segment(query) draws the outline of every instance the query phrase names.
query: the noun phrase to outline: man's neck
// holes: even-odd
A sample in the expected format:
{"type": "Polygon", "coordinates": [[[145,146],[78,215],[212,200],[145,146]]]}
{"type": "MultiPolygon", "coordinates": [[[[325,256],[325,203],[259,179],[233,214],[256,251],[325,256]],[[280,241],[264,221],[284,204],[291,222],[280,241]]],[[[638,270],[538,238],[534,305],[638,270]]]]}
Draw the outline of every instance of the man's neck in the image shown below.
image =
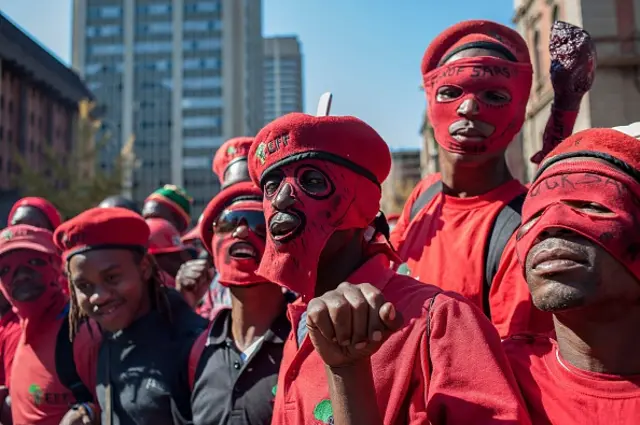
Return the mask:
{"type": "Polygon", "coordinates": [[[268,331],[277,317],[283,312],[285,303],[284,296],[280,287],[274,284],[264,284],[245,288],[231,288],[231,300],[232,304],[231,319],[231,329],[233,338],[236,345],[239,350],[243,351],[268,331]]]}
{"type": "Polygon", "coordinates": [[[503,155],[488,160],[484,163],[475,165],[457,164],[441,157],[441,178],[448,195],[463,197],[478,196],[489,192],[513,179],[503,155]]]}
{"type": "Polygon", "coordinates": [[[635,336],[640,326],[640,307],[625,308],[629,305],[619,307],[617,312],[611,314],[612,317],[606,317],[607,313],[598,312],[583,314],[574,314],[554,315],[554,321],[559,350],[563,359],[580,369],[593,372],[620,375],[631,375],[640,374],[640,339],[635,336]]]}
{"type": "Polygon", "coordinates": [[[342,283],[362,265],[366,259],[364,250],[363,241],[358,239],[353,239],[330,259],[323,261],[321,260],[318,267],[317,279],[315,291],[315,296],[320,296],[327,292],[334,290],[342,283]]]}

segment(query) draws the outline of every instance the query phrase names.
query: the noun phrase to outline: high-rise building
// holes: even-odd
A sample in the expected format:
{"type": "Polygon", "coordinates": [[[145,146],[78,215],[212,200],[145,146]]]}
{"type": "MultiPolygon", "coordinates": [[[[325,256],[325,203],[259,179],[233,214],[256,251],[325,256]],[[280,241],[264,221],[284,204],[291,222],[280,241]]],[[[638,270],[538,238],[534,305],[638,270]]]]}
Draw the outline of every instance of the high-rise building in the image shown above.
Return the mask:
{"type": "Polygon", "coordinates": [[[526,120],[519,138],[510,149],[520,151],[521,166],[512,166],[512,171],[521,170],[515,174],[523,180],[530,180],[538,167],[529,161],[530,157],[540,149],[544,130],[549,116],[553,99],[553,89],[549,78],[550,58],[548,46],[552,23],[558,19],[582,27],[590,33],[597,49],[597,65],[596,78],[592,89],[583,99],[574,131],[595,127],[610,127],[628,124],[638,120],[640,108],[640,87],[638,69],[640,61],[640,0],[620,0],[614,1],[592,0],[514,0],[515,15],[514,19],[517,29],[527,42],[534,67],[534,77],[532,90],[527,108],[526,120]]]}
{"type": "Polygon", "coordinates": [[[285,37],[273,37],[264,39],[264,120],[265,124],[287,113],[303,111],[303,90],[302,67],[302,56],[300,43],[296,36],[289,36],[285,37]]]}
{"type": "Polygon", "coordinates": [[[4,227],[10,207],[21,196],[13,180],[20,175],[20,164],[14,152],[18,152],[28,167],[49,178],[53,178],[51,163],[47,161],[44,153],[48,150],[52,150],[62,164],[69,158],[75,136],[78,103],[82,100],[89,100],[94,97],[76,73],[70,69],[0,12],[0,228],[4,227]]]}
{"type": "Polygon", "coordinates": [[[133,193],[134,200],[141,201],[159,186],[170,183],[185,187],[194,199],[193,218],[197,217],[219,188],[219,183],[211,170],[212,155],[226,138],[257,133],[263,122],[261,0],[74,0],[73,65],[86,80],[99,102],[106,106],[106,123],[111,128],[114,141],[101,158],[105,167],[131,136],[135,134],[135,154],[141,163],[134,176],[133,193]]]}

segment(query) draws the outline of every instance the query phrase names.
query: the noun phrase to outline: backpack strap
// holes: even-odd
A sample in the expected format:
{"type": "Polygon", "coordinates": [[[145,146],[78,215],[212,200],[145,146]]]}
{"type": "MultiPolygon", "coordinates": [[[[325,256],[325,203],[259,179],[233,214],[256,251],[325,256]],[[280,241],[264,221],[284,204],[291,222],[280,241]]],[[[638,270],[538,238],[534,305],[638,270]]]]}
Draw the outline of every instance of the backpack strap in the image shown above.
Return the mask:
{"type": "Polygon", "coordinates": [[[203,354],[206,347],[209,336],[214,323],[218,315],[223,311],[230,308],[227,306],[217,306],[211,312],[210,317],[211,319],[209,325],[205,331],[201,333],[195,341],[190,351],[188,362],[188,380],[189,388],[193,391],[195,383],[197,371],[203,354]]]}
{"type": "Polygon", "coordinates": [[[521,224],[521,214],[526,192],[517,196],[500,210],[491,228],[487,246],[485,250],[485,264],[483,298],[483,304],[484,312],[491,319],[489,295],[493,280],[498,270],[502,255],[509,240],[513,234],[521,224]]]}
{"type": "Polygon", "coordinates": [[[440,179],[432,184],[425,190],[421,193],[411,207],[410,214],[409,222],[413,221],[413,220],[417,215],[438,193],[442,192],[443,188],[443,184],[440,179]]]}
{"type": "Polygon", "coordinates": [[[63,385],[71,391],[77,403],[89,403],[95,402],[92,394],[82,381],[77,371],[74,354],[73,343],[69,337],[68,305],[60,316],[62,320],[61,326],[58,333],[55,350],[55,365],[58,378],[63,385]]]}

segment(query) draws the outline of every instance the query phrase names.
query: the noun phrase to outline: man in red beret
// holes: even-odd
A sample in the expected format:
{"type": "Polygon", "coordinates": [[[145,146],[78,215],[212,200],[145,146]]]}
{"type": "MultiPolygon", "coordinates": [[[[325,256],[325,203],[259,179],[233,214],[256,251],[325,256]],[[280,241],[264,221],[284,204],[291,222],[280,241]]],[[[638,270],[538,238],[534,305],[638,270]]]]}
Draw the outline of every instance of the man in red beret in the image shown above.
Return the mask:
{"type": "Polygon", "coordinates": [[[140,215],[124,208],[93,208],[62,224],[54,233],[54,241],[62,252],[72,289],[71,295],[70,323],[72,336],[82,321],[90,319],[98,323],[103,331],[97,365],[97,397],[102,415],[101,423],[152,423],[156,425],[173,425],[176,418],[190,415],[188,376],[188,356],[194,341],[206,326],[206,321],[196,314],[174,289],[165,287],[158,268],[147,251],[150,233],[148,225],[140,215]]]}
{"type": "Polygon", "coordinates": [[[170,279],[170,286],[175,287],[175,282],[174,280],[179,269],[183,264],[193,258],[193,254],[189,248],[183,244],[178,230],[169,222],[163,219],[157,218],[149,218],[145,220],[149,227],[150,235],[148,249],[148,253],[152,255],[161,269],[170,279]]]}
{"type": "Polygon", "coordinates": [[[511,175],[505,160],[505,151],[522,126],[532,82],[532,68],[526,43],[516,31],[499,24],[487,21],[466,21],[448,28],[429,45],[422,60],[422,72],[428,103],[428,116],[438,144],[442,172],[427,177],[418,184],[409,198],[393,232],[391,240],[413,278],[462,294],[483,310],[492,321],[502,337],[524,330],[548,331],[552,329],[551,317],[534,308],[517,262],[513,235],[520,222],[520,210],[526,188],[511,175]]]}
{"type": "Polygon", "coordinates": [[[53,204],[43,198],[37,197],[27,197],[21,199],[14,204],[10,212],[8,219],[9,225],[26,224],[41,228],[46,229],[52,232],[59,226],[62,220],[60,214],[53,204]]]}
{"type": "Polygon", "coordinates": [[[374,129],[355,117],[316,117],[294,112],[271,122],[258,134],[249,154],[249,169],[252,180],[263,189],[263,205],[268,231],[264,256],[256,273],[268,281],[280,284],[301,295],[301,299],[288,308],[293,330],[286,343],[276,393],[273,423],[302,424],[340,423],[334,412],[343,412],[353,394],[350,389],[358,388],[356,399],[368,401],[367,408],[358,411],[360,422],[370,424],[376,418],[386,425],[414,423],[453,424],[469,423],[482,424],[527,423],[526,413],[495,329],[479,310],[462,297],[398,274],[388,268],[389,261],[396,259],[393,250],[380,234],[382,223],[376,219],[380,205],[382,183],[390,171],[391,156],[387,145],[374,129]],[[314,330],[315,340],[307,339],[308,328],[314,330]]]}
{"type": "Polygon", "coordinates": [[[90,332],[81,332],[70,343],[67,323],[68,301],[60,286],[61,262],[50,231],[27,225],[16,225],[4,229],[0,234],[0,288],[20,317],[23,333],[15,353],[14,363],[18,366],[10,373],[9,394],[11,398],[11,410],[14,424],[27,424],[58,425],[69,410],[69,406],[82,401],[82,407],[91,419],[95,408],[90,402],[94,397],[89,389],[94,383],[92,379],[95,372],[98,338],[91,338],[90,332]]]}
{"type": "Polygon", "coordinates": [[[247,156],[252,143],[254,139],[253,137],[238,137],[228,140],[219,147],[214,156],[212,167],[213,172],[219,178],[222,188],[228,187],[233,184],[245,181],[250,181],[247,163],[247,156]]]}
{"type": "Polygon", "coordinates": [[[266,234],[265,218],[262,209],[262,192],[250,182],[241,182],[224,189],[214,197],[205,210],[200,228],[205,246],[214,258],[218,268],[220,283],[229,288],[231,295],[231,308],[217,308],[211,319],[208,331],[202,334],[194,346],[199,348],[192,352],[193,393],[192,398],[193,425],[213,425],[231,423],[233,417],[244,417],[243,423],[267,425],[271,423],[275,388],[284,345],[291,328],[286,316],[285,298],[280,287],[255,274],[264,251],[266,234]]]}
{"type": "Polygon", "coordinates": [[[553,313],[556,337],[533,335],[517,335],[505,341],[504,345],[529,409],[533,424],[548,425],[608,424],[635,425],[640,417],[640,343],[637,337],[640,317],[640,142],[632,137],[612,129],[591,129],[577,133],[564,141],[551,152],[537,173],[523,207],[523,224],[517,235],[517,250],[535,305],[542,310],[553,313]]]}

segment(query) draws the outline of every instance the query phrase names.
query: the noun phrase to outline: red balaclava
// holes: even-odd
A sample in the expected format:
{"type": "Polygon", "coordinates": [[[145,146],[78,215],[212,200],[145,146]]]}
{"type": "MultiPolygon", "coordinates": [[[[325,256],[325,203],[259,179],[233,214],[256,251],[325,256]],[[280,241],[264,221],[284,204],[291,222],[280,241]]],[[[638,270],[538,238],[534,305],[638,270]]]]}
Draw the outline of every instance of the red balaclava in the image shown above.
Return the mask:
{"type": "Polygon", "coordinates": [[[19,207],[28,206],[36,208],[42,212],[47,218],[54,230],[61,224],[62,220],[60,214],[54,205],[44,198],[36,197],[26,197],[17,201],[13,206],[8,217],[8,223],[11,223],[14,215],[19,207]]]}
{"type": "Polygon", "coordinates": [[[272,219],[280,212],[273,205],[274,198],[287,193],[295,201],[282,212],[297,216],[301,223],[292,234],[278,240],[268,231],[265,253],[257,273],[269,281],[280,284],[301,295],[307,301],[314,296],[319,260],[327,241],[336,231],[350,229],[367,229],[373,222],[378,211],[381,194],[380,186],[389,173],[391,158],[388,146],[373,128],[357,118],[348,116],[334,116],[316,117],[299,113],[292,113],[275,120],[263,128],[257,136],[249,154],[249,169],[252,180],[264,190],[263,184],[266,175],[275,170],[283,177],[278,188],[271,193],[265,193],[263,205],[268,230],[272,219]],[[306,193],[297,180],[307,170],[315,170],[325,174],[331,186],[323,193],[306,193]]]}
{"type": "Polygon", "coordinates": [[[517,250],[521,263],[525,264],[527,255],[543,231],[552,228],[563,228],[574,232],[598,244],[624,265],[640,280],[640,193],[640,141],[618,131],[609,129],[590,129],[575,134],[566,139],[551,152],[539,171],[530,189],[523,207],[522,220],[525,231],[518,235],[517,250]],[[613,214],[590,213],[572,208],[565,201],[593,202],[608,208],[613,214]],[[574,162],[561,160],[569,158],[580,158],[574,162]],[[605,160],[606,164],[593,159],[605,160]]]}
{"type": "Polygon", "coordinates": [[[60,285],[61,267],[61,260],[53,241],[53,236],[50,231],[27,225],[9,226],[0,233],[0,289],[13,306],[14,310],[26,324],[37,323],[44,319],[48,320],[61,312],[67,300],[60,285]],[[14,282],[14,277],[17,271],[23,267],[33,269],[39,274],[46,289],[37,299],[30,301],[19,301],[14,298],[15,293],[20,282],[14,282]]]}
{"type": "Polygon", "coordinates": [[[242,160],[246,160],[250,147],[254,140],[254,137],[235,137],[224,142],[216,152],[213,159],[212,166],[212,170],[216,175],[223,186],[225,185],[224,176],[228,167],[237,161],[242,160]]]}
{"type": "Polygon", "coordinates": [[[219,276],[218,281],[225,286],[245,286],[265,282],[265,279],[255,274],[264,253],[266,231],[262,206],[262,192],[251,182],[241,182],[220,191],[210,202],[203,213],[200,229],[204,246],[214,259],[219,276]],[[257,258],[238,258],[230,255],[230,249],[234,244],[243,242],[251,245],[257,253],[257,258]],[[248,233],[243,237],[238,237],[235,230],[239,224],[245,224],[248,228],[248,233]]]}
{"type": "Polygon", "coordinates": [[[421,68],[428,105],[428,118],[434,128],[436,141],[447,151],[462,154],[483,154],[499,152],[505,149],[521,129],[524,122],[527,102],[532,84],[532,67],[526,43],[518,33],[508,27],[489,21],[476,20],[462,22],[451,27],[439,35],[428,47],[423,58],[421,68]],[[458,142],[449,132],[450,125],[464,118],[457,113],[459,108],[468,98],[474,98],[479,106],[478,114],[471,119],[485,122],[495,127],[494,133],[482,142],[458,142]],[[509,59],[482,57],[464,58],[445,64],[446,60],[459,52],[471,48],[480,48],[496,51],[509,59]],[[506,90],[511,96],[511,102],[498,106],[484,102],[479,94],[488,89],[506,90]],[[455,86],[462,90],[462,95],[456,99],[438,102],[436,98],[438,89],[444,86],[455,86]]]}

